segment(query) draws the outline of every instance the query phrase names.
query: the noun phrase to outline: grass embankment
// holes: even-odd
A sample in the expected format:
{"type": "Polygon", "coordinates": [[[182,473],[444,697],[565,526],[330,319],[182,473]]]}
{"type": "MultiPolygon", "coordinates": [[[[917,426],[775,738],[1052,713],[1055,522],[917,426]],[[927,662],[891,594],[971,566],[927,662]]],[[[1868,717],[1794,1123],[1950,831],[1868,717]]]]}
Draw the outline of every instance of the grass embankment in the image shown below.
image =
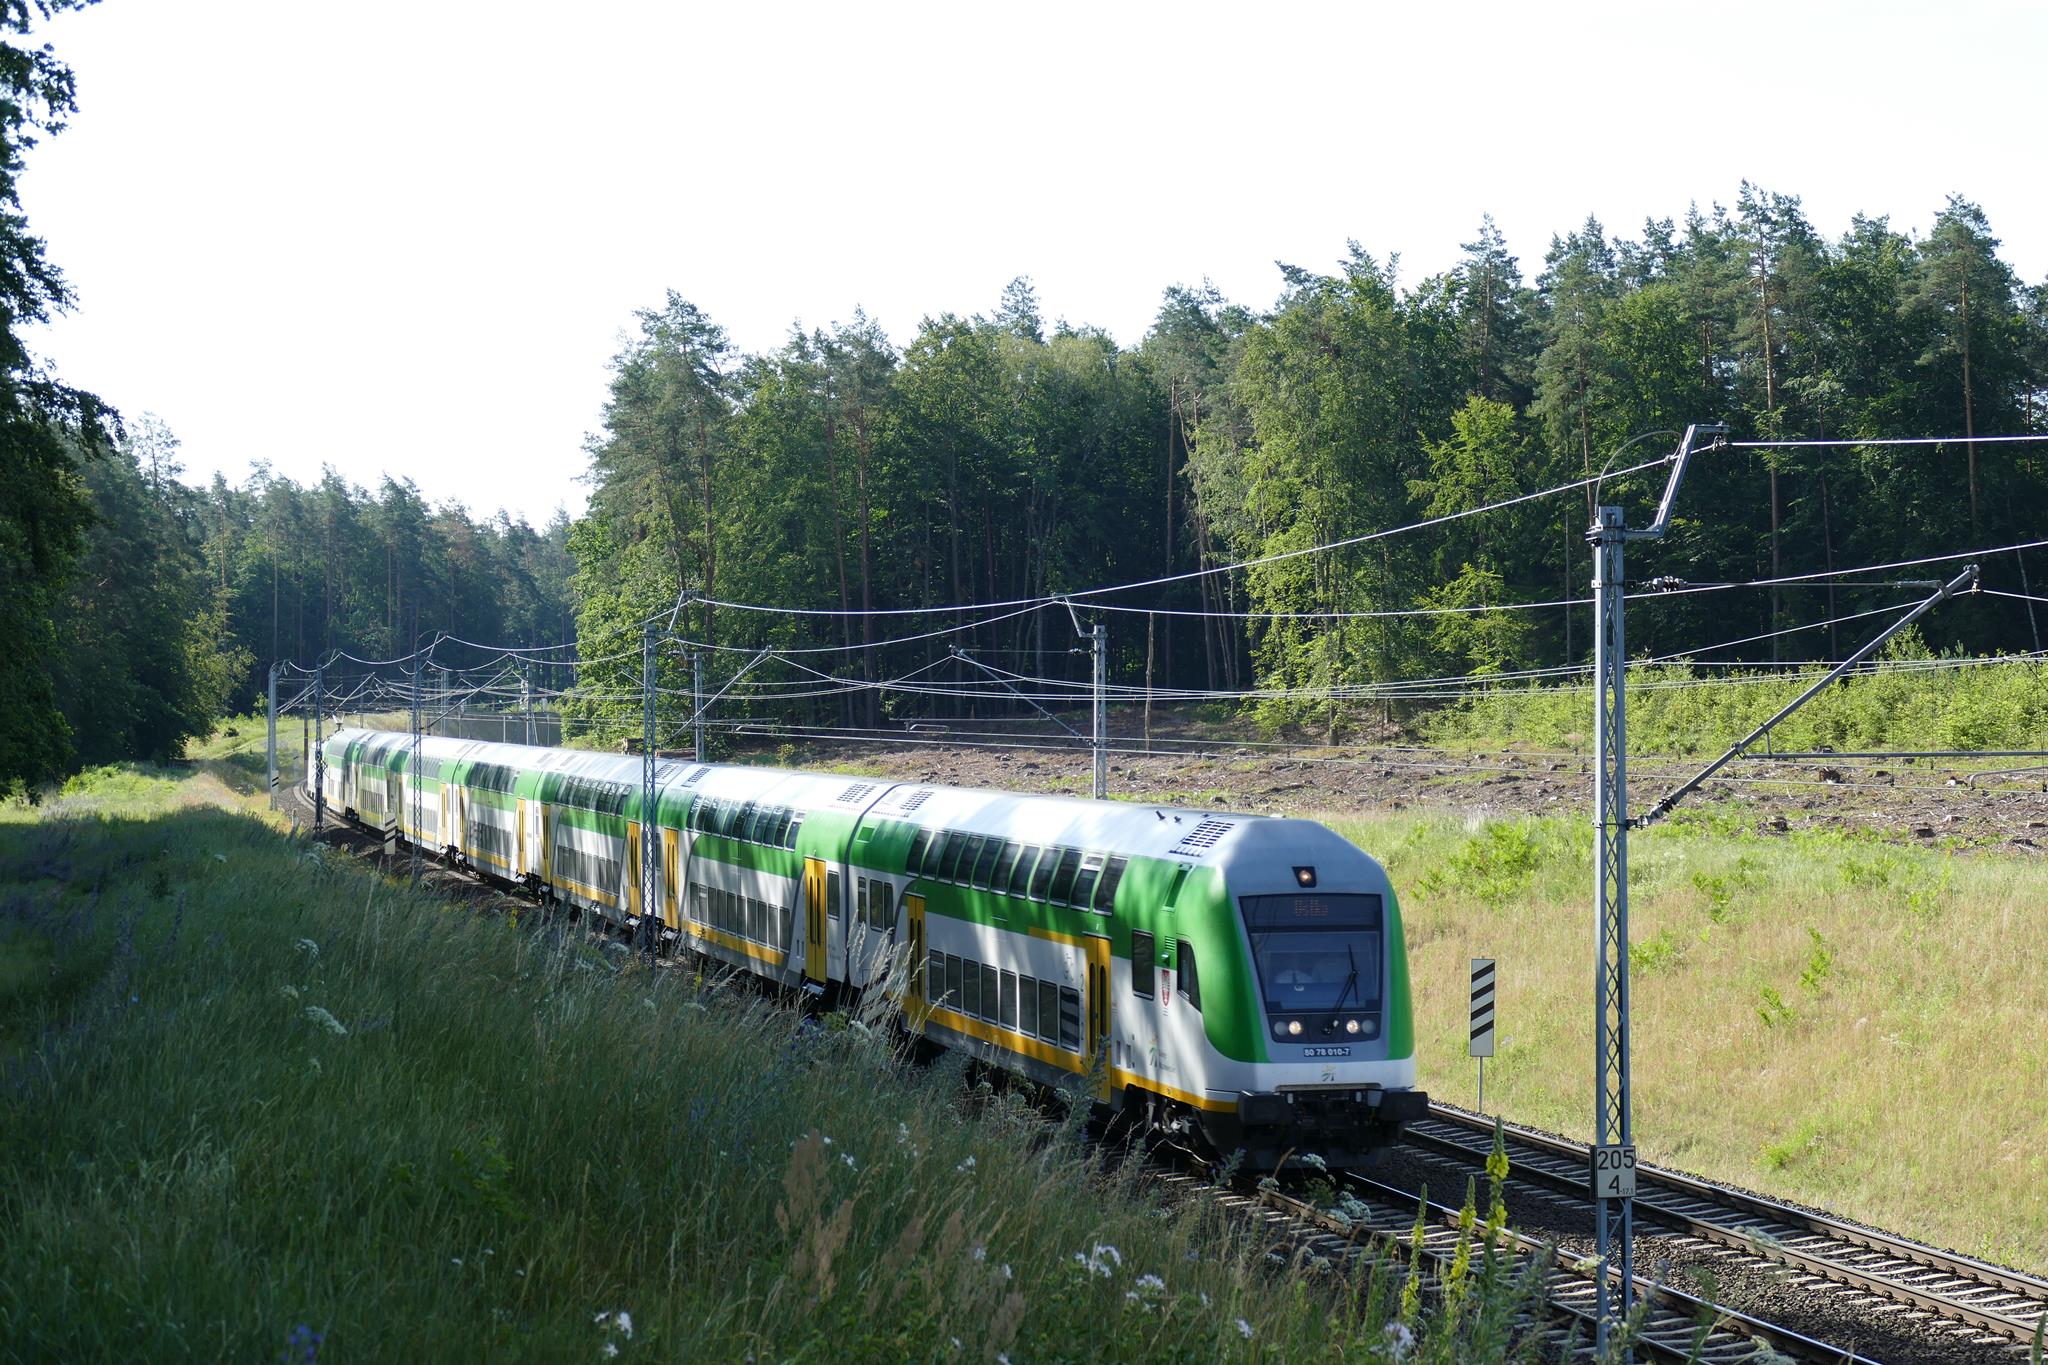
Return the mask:
{"type": "MultiPolygon", "coordinates": [[[[2038,951],[2048,905],[2048,866],[2007,854],[1954,855],[1821,833],[1761,836],[1712,809],[1631,839],[1634,1117],[1644,1158],[1736,1182],[2041,1273],[2048,1267],[2048,977],[2038,951]]],[[[1402,895],[1417,999],[1422,1080],[1433,1094],[1470,1105],[1475,1065],[1466,1055],[1469,957],[1499,958],[1499,1056],[1487,1065],[1488,1110],[1585,1139],[1591,1134],[1592,1062],[1591,833],[1582,821],[1542,818],[1480,823],[1439,815],[1332,819],[1335,828],[1385,860],[1402,895]]]]}
{"type": "MultiPolygon", "coordinates": [[[[670,971],[655,976],[584,938],[447,908],[218,804],[231,799],[211,776],[102,771],[41,808],[0,807],[0,1355],[47,1359],[590,1359],[606,1355],[731,1359],[1383,1359],[1384,1292],[1311,1266],[1275,1264],[1249,1231],[1150,1203],[1125,1173],[1090,1168],[1070,1138],[1005,1096],[963,1093],[958,1064],[908,1069],[863,1028],[800,1029],[792,1011],[670,971]]],[[[1438,1331],[1426,1349],[1438,1359],[1492,1357],[1438,1331]]]]}
{"type": "MultiPolygon", "coordinates": [[[[1928,659],[1901,658],[1889,661],[1887,670],[1850,677],[1816,696],[1773,731],[1771,743],[1778,750],[2048,749],[2048,663],[2024,662],[1933,668],[1928,659]]],[[[1720,753],[1767,719],[1825,672],[1707,672],[1676,664],[1631,671],[1627,701],[1630,752],[1664,754],[1720,753]]],[[[1502,686],[1417,718],[1416,727],[1432,743],[1589,749],[1592,699],[1589,687],[1502,686]]]]}

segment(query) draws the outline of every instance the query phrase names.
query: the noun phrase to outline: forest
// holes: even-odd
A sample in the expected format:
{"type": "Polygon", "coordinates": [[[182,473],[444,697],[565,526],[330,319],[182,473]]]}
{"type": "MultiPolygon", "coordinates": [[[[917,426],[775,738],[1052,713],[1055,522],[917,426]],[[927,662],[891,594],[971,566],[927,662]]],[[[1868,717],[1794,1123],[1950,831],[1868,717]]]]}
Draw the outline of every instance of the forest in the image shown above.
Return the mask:
{"type": "MultiPolygon", "coordinates": [[[[1859,216],[1836,238],[1811,224],[1798,197],[1753,186],[1618,235],[1591,219],[1555,236],[1527,270],[1487,218],[1447,272],[1413,281],[1356,242],[1325,269],[1277,263],[1277,296],[1263,305],[1227,299],[1208,283],[1167,287],[1149,331],[1125,345],[1100,328],[1043,316],[1029,278],[1014,278],[986,314],[925,316],[904,345],[864,313],[751,354],[679,292],[633,317],[595,437],[559,457],[586,470],[588,510],[542,527],[426,502],[416,485],[363,466],[299,483],[261,466],[239,485],[185,483],[174,433],[56,377],[29,349],[23,330],[74,306],[71,290],[20,210],[23,155],[75,109],[73,75],[51,49],[18,42],[32,15],[17,7],[0,16],[0,639],[0,793],[30,789],[83,763],[173,755],[223,715],[257,704],[272,661],[335,658],[358,671],[440,637],[514,648],[572,643],[580,657],[564,710],[620,718],[637,708],[639,631],[654,618],[709,652],[708,682],[726,686],[760,649],[782,651],[732,694],[726,713],[864,725],[935,712],[959,700],[875,686],[911,674],[944,687],[1002,675],[1025,690],[1088,676],[1076,626],[1103,622],[1113,680],[1248,709],[1261,724],[1343,729],[1360,688],[1424,678],[1508,678],[1584,664],[1590,653],[1586,529],[1603,473],[1656,460],[1689,423],[1722,421],[1740,442],[1829,442],[1730,447],[1695,460],[1670,538],[1631,563],[1647,582],[1760,586],[1652,596],[1630,610],[1635,653],[1757,665],[1840,657],[1861,641],[1859,617],[1919,590],[1858,568],[1982,550],[1987,593],[1943,608],[1923,626],[1933,649],[1984,653],[2040,650],[2033,552],[2048,506],[2048,446],[2000,439],[2048,433],[2048,285],[2019,279],[1980,207],[1954,195],[1923,225],[1859,216]]],[[[1603,481],[1597,496],[1648,510],[1662,468],[1603,481]]],[[[662,685],[689,686],[681,648],[664,653],[662,685]]]]}
{"type": "MultiPolygon", "coordinates": [[[[681,631],[728,656],[709,671],[728,677],[755,648],[816,649],[841,679],[980,677],[949,646],[1031,679],[1087,676],[1060,594],[1139,584],[1075,604],[1108,623],[1112,677],[1183,693],[1262,692],[1261,719],[1337,718],[1329,689],[1447,675],[1491,676],[1585,662],[1591,649],[1587,610],[1445,611],[1586,597],[1591,487],[1327,553],[1259,560],[1501,502],[1665,455],[1687,423],[1725,421],[1738,441],[1863,441],[1941,436],[1945,444],[1732,448],[1694,462],[1673,528],[1643,576],[1701,584],[1819,575],[1821,582],[1655,598],[1631,613],[1631,648],[1738,663],[1839,658],[1862,641],[1847,617],[1901,599],[1896,581],[1829,579],[1831,572],[2034,540],[2048,505],[2048,450],[1988,438],[2048,430],[2048,287],[2019,280],[1980,208],[1953,196],[1921,231],[1860,215],[1832,241],[1810,224],[1798,198],[1743,183],[1734,198],[1614,236],[1593,219],[1552,238],[1532,281],[1488,218],[1449,272],[1410,283],[1357,243],[1328,271],[1279,263],[1279,296],[1264,309],[1229,300],[1207,285],[1169,287],[1147,335],[1125,347],[1097,328],[1045,319],[1021,276],[987,315],[926,317],[901,349],[872,318],[804,331],[764,355],[738,352],[717,322],[677,293],[639,315],[633,340],[615,357],[604,431],[591,449],[592,503],[571,534],[579,635],[586,658],[633,651],[641,621],[688,598],[681,631]]],[[[1927,621],[1929,644],[1963,651],[2037,650],[2032,558],[2011,550],[1985,560],[1985,581],[2019,595],[1962,602],[1927,621]]],[[[632,657],[584,671],[589,711],[629,708],[639,665],[632,657]]],[[[916,712],[917,701],[861,688],[830,703],[851,723],[916,712]]],[[[1603,490],[1648,515],[1664,470],[1603,490]]]]}

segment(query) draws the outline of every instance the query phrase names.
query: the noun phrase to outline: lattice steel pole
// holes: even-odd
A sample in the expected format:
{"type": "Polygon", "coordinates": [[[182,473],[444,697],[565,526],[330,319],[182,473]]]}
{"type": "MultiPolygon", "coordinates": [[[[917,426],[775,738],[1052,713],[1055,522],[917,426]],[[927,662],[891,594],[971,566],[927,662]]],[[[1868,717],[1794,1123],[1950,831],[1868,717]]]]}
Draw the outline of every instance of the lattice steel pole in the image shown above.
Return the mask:
{"type": "MultiPolygon", "coordinates": [[[[422,658],[416,646],[412,661],[410,735],[408,766],[407,794],[411,807],[411,829],[409,870],[411,881],[416,885],[419,878],[419,851],[423,830],[424,803],[422,774],[423,756],[422,711],[422,658]]],[[[437,822],[437,837],[446,844],[445,832],[439,830],[437,822]]]]}
{"type": "Polygon", "coordinates": [[[1106,712],[1106,625],[1098,623],[1092,628],[1091,641],[1093,687],[1092,794],[1095,800],[1106,799],[1107,722],[1106,712]]]}
{"type": "Polygon", "coordinates": [[[704,650],[694,649],[690,652],[693,683],[694,721],[694,758],[700,764],[706,762],[703,666],[704,650]]]}
{"type": "Polygon", "coordinates": [[[314,694],[313,754],[315,778],[313,831],[316,836],[323,830],[325,809],[324,778],[325,773],[323,732],[324,690],[324,660],[316,664],[314,694]]]}
{"type": "Polygon", "coordinates": [[[1587,538],[1594,548],[1594,582],[1596,709],[1595,725],[1596,1095],[1595,1170],[1596,1254],[1601,1264],[1596,1293],[1597,1348],[1604,1355],[1612,1328],[1628,1315],[1632,1284],[1632,1185],[1619,1197],[1602,1197],[1600,1153],[1632,1146],[1628,972],[1627,803],[1626,774],[1623,508],[1603,505],[1587,538]],[[1619,1273],[1619,1286],[1610,1286],[1609,1268],[1619,1273]]]}
{"type": "Polygon", "coordinates": [[[532,684],[532,665],[530,661],[522,663],[521,673],[525,742],[529,747],[537,743],[536,724],[532,684]]]}
{"type": "Polygon", "coordinates": [[[653,785],[655,734],[655,647],[658,637],[651,625],[641,635],[641,709],[641,929],[647,933],[647,966],[652,967],[662,947],[662,933],[655,915],[655,870],[653,828],[653,785]]]}
{"type": "Polygon", "coordinates": [[[274,661],[269,670],[267,694],[267,783],[269,809],[276,810],[278,780],[278,688],[282,664],[274,661]]]}

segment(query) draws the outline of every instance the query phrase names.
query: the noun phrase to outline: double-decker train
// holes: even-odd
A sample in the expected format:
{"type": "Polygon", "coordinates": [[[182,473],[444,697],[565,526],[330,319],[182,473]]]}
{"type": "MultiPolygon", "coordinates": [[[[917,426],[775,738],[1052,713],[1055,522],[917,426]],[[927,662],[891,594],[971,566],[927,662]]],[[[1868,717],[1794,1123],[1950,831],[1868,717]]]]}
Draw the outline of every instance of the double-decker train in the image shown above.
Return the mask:
{"type": "Polygon", "coordinates": [[[657,761],[654,811],[644,809],[641,757],[423,737],[416,772],[407,734],[343,728],[322,744],[327,807],[484,875],[637,931],[648,914],[683,948],[835,1006],[880,989],[908,1031],[1046,1086],[1094,1083],[1096,1105],[1147,1127],[1192,1135],[1260,1170],[1310,1152],[1332,1165],[1358,1165],[1428,1107],[1417,1082],[1410,988],[1397,898],[1380,863],[1317,822],[667,759],[657,761]],[[653,906],[642,891],[642,820],[655,823],[653,906]]]}

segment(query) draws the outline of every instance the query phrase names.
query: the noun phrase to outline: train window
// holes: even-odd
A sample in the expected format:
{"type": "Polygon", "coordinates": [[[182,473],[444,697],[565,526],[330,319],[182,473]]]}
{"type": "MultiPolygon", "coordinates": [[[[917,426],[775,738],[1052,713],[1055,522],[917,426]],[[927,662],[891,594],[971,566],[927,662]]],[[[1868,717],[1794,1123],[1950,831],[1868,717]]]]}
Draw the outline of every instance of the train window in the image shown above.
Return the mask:
{"type": "Polygon", "coordinates": [[[991,887],[994,867],[1000,858],[1004,847],[1003,841],[992,836],[986,840],[981,849],[972,878],[974,887],[985,890],[991,887]]]}
{"type": "Polygon", "coordinates": [[[1031,879],[1029,895],[1032,900],[1047,900],[1048,888],[1064,850],[1057,847],[1042,848],[1031,879]]]}
{"type": "Polygon", "coordinates": [[[1039,983],[1033,978],[1026,976],[1019,979],[1017,1030],[1027,1036],[1036,1036],[1038,1032],[1038,995],[1039,983]]]}
{"type": "Polygon", "coordinates": [[[995,967],[985,964],[980,967],[981,988],[980,1007],[980,1016],[993,1022],[998,1016],[1000,981],[1001,974],[995,967]]]}
{"type": "Polygon", "coordinates": [[[930,841],[930,830],[920,828],[915,832],[906,857],[906,870],[913,876],[922,875],[923,871],[922,861],[930,841]]]}
{"type": "Polygon", "coordinates": [[[895,920],[893,887],[888,883],[877,879],[869,883],[868,922],[872,928],[884,931],[893,929],[895,920]]]}
{"type": "Polygon", "coordinates": [[[981,1012],[981,990],[982,974],[978,964],[971,962],[963,962],[960,1012],[971,1017],[978,1017],[981,1012]]]}
{"type": "Polygon", "coordinates": [[[945,954],[934,951],[929,953],[926,967],[925,992],[927,1002],[934,1005],[940,1004],[945,987],[945,954]]]}
{"type": "Polygon", "coordinates": [[[1077,877],[1067,899],[1076,908],[1086,909],[1091,906],[1095,885],[1105,860],[1105,854],[1092,852],[1085,854],[1077,877]]]}
{"type": "Polygon", "coordinates": [[[1028,893],[1032,867],[1037,858],[1039,850],[1030,846],[1022,846],[1008,883],[1008,894],[1015,898],[1024,898],[1028,893]]]}
{"type": "Polygon", "coordinates": [[[743,804],[739,813],[736,837],[742,840],[751,842],[756,840],[756,829],[765,812],[750,801],[743,804]]]}
{"type": "Polygon", "coordinates": [[[868,890],[868,881],[864,878],[856,878],[855,910],[856,918],[865,921],[867,914],[868,890]]]}
{"type": "Polygon", "coordinates": [[[1155,941],[1152,933],[1141,931],[1132,931],[1131,963],[1132,989],[1136,995],[1150,999],[1155,994],[1155,941]]]}
{"type": "Polygon", "coordinates": [[[989,880],[989,888],[1000,894],[1007,894],[1016,864],[1022,851],[1021,847],[1014,842],[1004,841],[999,856],[989,880]]]}
{"type": "Polygon", "coordinates": [[[980,858],[987,836],[971,835],[967,839],[957,867],[953,875],[953,880],[963,885],[972,884],[975,867],[980,858]]]}
{"type": "Polygon", "coordinates": [[[1077,990],[1063,987],[1059,989],[1059,1045],[1069,1051],[1079,1053],[1082,1047],[1080,999],[1077,990]]]}
{"type": "Polygon", "coordinates": [[[946,962],[946,996],[948,1007],[956,1011],[962,1011],[964,1007],[963,963],[957,956],[948,955],[946,962]]]}
{"type": "Polygon", "coordinates": [[[1013,1029],[1017,1026],[1018,1002],[1018,978],[1014,972],[1004,972],[1001,977],[999,993],[998,1023],[1005,1028],[1013,1029]]]}
{"type": "Polygon", "coordinates": [[[840,888],[840,873],[836,870],[828,870],[826,878],[826,905],[828,917],[836,920],[840,917],[841,911],[840,888]]]}
{"type": "Polygon", "coordinates": [[[1069,896],[1082,855],[1081,849],[1066,848],[1059,851],[1059,859],[1047,891],[1048,898],[1054,903],[1064,903],[1069,896]]]}
{"type": "Polygon", "coordinates": [[[1128,860],[1120,855],[1109,859],[1094,892],[1092,903],[1095,911],[1106,915],[1112,913],[1116,891],[1125,872],[1128,860]]]}
{"type": "Polygon", "coordinates": [[[1178,992],[1198,1011],[1201,1007],[1201,1000],[1195,954],[1191,944],[1185,940],[1180,940],[1177,945],[1178,992]]]}
{"type": "Polygon", "coordinates": [[[804,818],[803,812],[795,812],[792,817],[783,841],[784,847],[793,850],[797,847],[798,833],[804,818]]]}
{"type": "Polygon", "coordinates": [[[968,842],[968,836],[956,831],[948,831],[945,836],[944,848],[938,862],[937,878],[946,881],[954,880],[957,869],[968,842]]]}

